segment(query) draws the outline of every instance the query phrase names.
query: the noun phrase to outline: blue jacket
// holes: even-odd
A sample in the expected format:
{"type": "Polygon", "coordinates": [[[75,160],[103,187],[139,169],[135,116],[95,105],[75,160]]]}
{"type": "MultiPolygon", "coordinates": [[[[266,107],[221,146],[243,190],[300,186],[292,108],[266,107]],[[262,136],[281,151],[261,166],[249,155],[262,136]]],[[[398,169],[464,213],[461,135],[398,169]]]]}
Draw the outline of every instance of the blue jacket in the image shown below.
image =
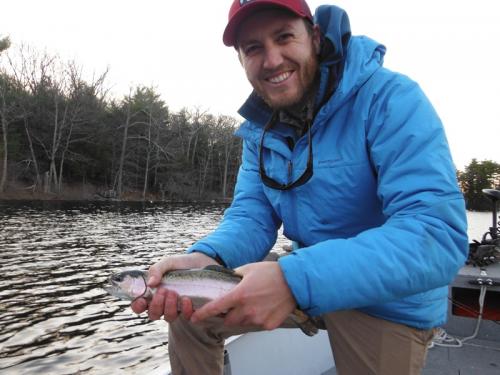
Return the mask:
{"type": "MultiPolygon", "coordinates": [[[[247,119],[236,132],[243,140],[243,154],[233,202],[217,229],[189,249],[220,257],[231,268],[263,259],[275,243],[279,226],[283,224],[285,237],[300,243],[303,247],[278,260],[284,276],[300,308],[313,316],[338,310],[358,309],[374,316],[424,329],[443,324],[446,319],[448,285],[464,263],[468,247],[464,201],[458,187],[454,168],[441,121],[418,85],[407,77],[382,68],[385,47],[366,37],[351,37],[347,16],[338,7],[324,6],[318,9],[315,16],[327,43],[335,46],[334,53],[323,59],[320,66],[322,91],[331,65],[345,60],[341,78],[334,93],[318,112],[312,125],[313,176],[306,184],[288,191],[275,190],[264,185],[259,175],[258,150],[263,128],[270,115],[269,109],[253,95],[239,112],[247,119]]],[[[305,171],[308,154],[307,135],[298,139],[292,151],[284,138],[296,134],[289,126],[279,123],[266,133],[263,153],[265,170],[268,175],[284,184],[296,179],[305,171]]]]}

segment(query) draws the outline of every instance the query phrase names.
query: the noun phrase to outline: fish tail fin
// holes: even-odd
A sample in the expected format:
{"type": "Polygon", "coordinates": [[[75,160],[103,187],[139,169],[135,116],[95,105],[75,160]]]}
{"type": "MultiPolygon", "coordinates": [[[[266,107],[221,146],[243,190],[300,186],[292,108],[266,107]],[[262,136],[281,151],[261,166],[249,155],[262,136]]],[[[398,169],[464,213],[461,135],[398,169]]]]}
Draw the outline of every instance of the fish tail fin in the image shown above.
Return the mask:
{"type": "Polygon", "coordinates": [[[318,326],[315,319],[310,317],[302,311],[297,309],[291,314],[291,318],[296,325],[301,329],[303,333],[309,336],[313,336],[318,333],[318,326]]]}

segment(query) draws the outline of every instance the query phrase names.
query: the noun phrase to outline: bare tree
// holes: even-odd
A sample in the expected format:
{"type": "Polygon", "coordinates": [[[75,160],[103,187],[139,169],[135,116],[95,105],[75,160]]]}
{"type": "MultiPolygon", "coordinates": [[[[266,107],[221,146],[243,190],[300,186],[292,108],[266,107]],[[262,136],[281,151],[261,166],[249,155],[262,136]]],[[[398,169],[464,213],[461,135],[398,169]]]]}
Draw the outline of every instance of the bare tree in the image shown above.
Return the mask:
{"type": "Polygon", "coordinates": [[[194,166],[195,162],[195,158],[196,154],[200,131],[201,131],[203,126],[204,118],[207,114],[207,111],[202,111],[198,106],[193,113],[192,111],[190,118],[191,118],[191,125],[189,131],[188,145],[187,152],[187,160],[191,160],[190,161],[191,166],[194,166]],[[191,143],[193,145],[191,148],[191,143]]]}
{"type": "Polygon", "coordinates": [[[234,133],[236,123],[236,119],[226,116],[219,116],[218,122],[219,128],[218,138],[222,145],[223,154],[222,177],[222,196],[224,199],[227,198],[228,179],[231,157],[235,148],[236,143],[234,133]]]}
{"type": "Polygon", "coordinates": [[[105,78],[108,72],[107,70],[102,74],[89,82],[85,82],[82,77],[82,72],[75,62],[70,62],[67,66],[65,73],[69,83],[69,89],[67,99],[67,107],[71,113],[68,117],[66,132],[64,134],[65,139],[60,153],[59,162],[58,191],[62,192],[63,170],[64,164],[66,160],[66,156],[70,150],[71,144],[87,141],[92,135],[87,132],[80,132],[80,136],[73,137],[75,127],[77,128],[83,124],[91,121],[89,112],[91,105],[88,100],[94,98],[99,102],[104,101],[106,92],[103,88],[105,78]]]}
{"type": "Polygon", "coordinates": [[[9,120],[11,109],[7,97],[9,89],[9,84],[6,75],[1,74],[4,77],[0,77],[0,112],[1,122],[3,154],[2,157],[2,174],[0,180],[0,192],[4,192],[8,174],[8,134],[9,120]]]}
{"type": "Polygon", "coordinates": [[[128,136],[128,132],[131,121],[131,97],[130,93],[126,103],[126,114],[125,121],[123,125],[123,130],[121,150],[117,178],[117,195],[120,199],[122,195],[123,183],[123,173],[125,158],[127,147],[128,136]]]}
{"type": "Polygon", "coordinates": [[[16,100],[16,105],[18,106],[23,123],[31,159],[29,163],[35,169],[32,189],[34,190],[41,186],[41,175],[37,156],[34,148],[32,132],[29,122],[29,118],[34,115],[33,110],[34,104],[33,97],[28,96],[37,94],[40,84],[45,80],[48,67],[52,64],[53,58],[45,54],[41,55],[23,43],[11,53],[7,55],[10,77],[14,80],[15,84],[19,91],[16,100]]]}
{"type": "Polygon", "coordinates": [[[206,146],[200,170],[199,193],[200,198],[204,193],[207,185],[209,173],[209,168],[213,162],[213,158],[214,148],[216,144],[216,137],[217,120],[211,115],[205,115],[204,118],[204,135],[206,135],[206,146]]]}
{"type": "Polygon", "coordinates": [[[32,161],[35,168],[35,180],[34,187],[36,187],[41,179],[40,164],[34,149],[35,144],[41,147],[50,163],[46,174],[44,190],[48,192],[51,188],[51,180],[57,187],[57,176],[55,166],[55,149],[58,145],[58,140],[60,97],[58,87],[58,83],[54,74],[57,58],[46,53],[40,53],[25,45],[21,45],[15,56],[9,56],[9,61],[12,73],[18,83],[32,98],[18,102],[23,111],[25,132],[30,149],[32,161]],[[47,131],[50,125],[47,121],[54,125],[52,131],[47,131]],[[30,123],[30,118],[37,118],[34,122],[30,123]]]}
{"type": "MultiPolygon", "coordinates": [[[[9,136],[9,126],[18,116],[18,109],[15,102],[16,89],[14,80],[10,77],[3,64],[0,67],[0,113],[2,137],[2,147],[3,152],[2,159],[2,173],[0,179],[0,192],[4,192],[8,177],[9,149],[8,134],[9,136]]],[[[1,39],[0,40],[0,53],[10,47],[10,39],[6,37],[1,39]]]]}

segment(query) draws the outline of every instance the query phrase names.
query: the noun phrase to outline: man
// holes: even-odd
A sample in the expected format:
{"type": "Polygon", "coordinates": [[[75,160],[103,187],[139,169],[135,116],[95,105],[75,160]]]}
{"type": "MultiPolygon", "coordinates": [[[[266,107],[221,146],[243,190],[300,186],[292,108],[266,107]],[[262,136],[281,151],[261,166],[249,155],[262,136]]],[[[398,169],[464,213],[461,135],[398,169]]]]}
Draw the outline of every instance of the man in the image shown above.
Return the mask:
{"type": "Polygon", "coordinates": [[[169,351],[174,374],[216,374],[222,371],[223,339],[234,333],[279,327],[297,306],[311,316],[321,317],[328,332],[339,374],[417,374],[421,370],[433,328],[445,322],[447,307],[447,286],[465,260],[467,245],[465,210],[441,121],[416,83],[381,66],[386,48],[369,38],[351,36],[348,18],[344,11],[334,6],[321,6],[316,12],[314,20],[306,3],[300,0],[235,0],[231,7],[223,39],[226,46],[234,46],[254,91],[239,112],[246,120],[236,133],[243,139],[243,155],[233,202],[216,231],[189,248],[187,254],[165,258],[151,267],[150,285],[156,287],[162,274],[170,269],[203,267],[210,264],[221,264],[236,270],[244,279],[232,292],[194,312],[189,298],[181,298],[181,314],[177,312],[177,294],[161,289],[148,306],[145,300],[134,301],[132,307],[137,314],[148,309],[151,320],[163,317],[170,323],[169,351]],[[275,242],[281,223],[287,237],[300,245],[299,249],[275,262],[262,261],[275,242]],[[226,311],[225,319],[216,317],[226,311]]]}

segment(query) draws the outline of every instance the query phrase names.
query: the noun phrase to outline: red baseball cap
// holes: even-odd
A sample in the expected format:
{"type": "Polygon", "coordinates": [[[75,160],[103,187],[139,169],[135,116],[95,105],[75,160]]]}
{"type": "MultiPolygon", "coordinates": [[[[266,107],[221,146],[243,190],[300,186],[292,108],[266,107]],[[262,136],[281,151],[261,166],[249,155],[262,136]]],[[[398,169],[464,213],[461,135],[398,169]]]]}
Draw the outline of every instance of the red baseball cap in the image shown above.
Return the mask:
{"type": "Polygon", "coordinates": [[[309,7],[304,0],[234,0],[229,11],[228,22],[223,34],[223,41],[226,46],[234,46],[236,42],[236,36],[238,27],[242,21],[259,9],[267,7],[279,7],[284,8],[294,13],[298,16],[309,20],[313,23],[313,18],[309,7]]]}

